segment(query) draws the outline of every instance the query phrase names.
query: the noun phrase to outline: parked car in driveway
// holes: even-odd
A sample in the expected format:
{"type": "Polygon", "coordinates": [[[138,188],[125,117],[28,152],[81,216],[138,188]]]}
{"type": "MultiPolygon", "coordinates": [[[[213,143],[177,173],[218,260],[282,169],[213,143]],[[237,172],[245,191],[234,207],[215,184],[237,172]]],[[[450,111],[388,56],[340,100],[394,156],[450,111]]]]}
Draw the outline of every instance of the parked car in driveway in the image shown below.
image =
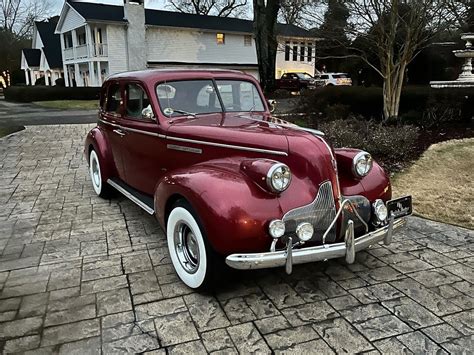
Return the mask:
{"type": "Polygon", "coordinates": [[[314,78],[315,78],[316,83],[320,86],[351,86],[352,84],[352,79],[345,73],[323,73],[319,74],[316,74],[314,78]]]}
{"type": "Polygon", "coordinates": [[[301,92],[308,89],[312,89],[316,88],[316,82],[314,78],[310,74],[303,72],[296,72],[294,73],[286,73],[281,76],[281,78],[276,80],[276,88],[279,89],[288,90],[294,92],[301,92]]]}
{"type": "Polygon", "coordinates": [[[367,152],[355,149],[333,149],[321,132],[300,127],[272,117],[258,82],[251,76],[235,71],[211,70],[170,70],[129,72],[113,75],[102,85],[98,125],[87,134],[84,150],[94,191],[101,197],[107,197],[115,188],[155,218],[165,231],[171,260],[180,279],[191,288],[205,287],[213,281],[223,262],[234,269],[251,269],[283,267],[291,274],[293,265],[342,257],[350,264],[354,261],[355,253],[383,241],[389,244],[395,231],[404,225],[406,215],[411,214],[411,197],[391,200],[391,188],[388,176],[367,152]]]}

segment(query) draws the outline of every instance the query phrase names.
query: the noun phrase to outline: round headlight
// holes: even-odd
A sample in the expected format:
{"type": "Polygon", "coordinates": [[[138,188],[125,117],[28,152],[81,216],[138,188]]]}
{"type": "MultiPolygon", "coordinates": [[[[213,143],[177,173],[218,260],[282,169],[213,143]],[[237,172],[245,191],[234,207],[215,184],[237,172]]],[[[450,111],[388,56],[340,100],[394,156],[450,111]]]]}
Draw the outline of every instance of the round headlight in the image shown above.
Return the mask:
{"type": "Polygon", "coordinates": [[[269,232],[272,237],[277,239],[283,236],[285,232],[285,225],[283,221],[281,220],[272,220],[269,225],[269,232]]]}
{"type": "Polygon", "coordinates": [[[276,192],[281,192],[287,189],[291,181],[291,171],[287,165],[281,163],[277,163],[272,166],[269,170],[267,174],[267,184],[271,191],[276,192]]]}
{"type": "Polygon", "coordinates": [[[308,223],[309,222],[305,222],[300,224],[299,224],[296,229],[296,233],[298,237],[301,241],[307,241],[311,239],[313,235],[314,231],[312,224],[308,223]]]}
{"type": "Polygon", "coordinates": [[[374,213],[377,218],[380,222],[385,222],[388,216],[388,211],[384,203],[381,199],[377,199],[373,204],[374,213]]]}
{"type": "Polygon", "coordinates": [[[372,167],[373,163],[372,157],[369,153],[365,152],[361,151],[363,152],[360,152],[354,157],[353,162],[353,173],[354,173],[356,177],[363,177],[367,175],[370,171],[372,167]]]}

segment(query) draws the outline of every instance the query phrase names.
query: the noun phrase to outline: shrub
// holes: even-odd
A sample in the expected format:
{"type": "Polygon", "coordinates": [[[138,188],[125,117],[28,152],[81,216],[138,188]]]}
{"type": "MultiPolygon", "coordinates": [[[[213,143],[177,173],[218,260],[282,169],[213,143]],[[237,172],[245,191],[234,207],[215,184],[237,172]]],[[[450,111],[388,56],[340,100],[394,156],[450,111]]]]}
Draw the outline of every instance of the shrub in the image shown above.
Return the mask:
{"type": "MultiPolygon", "coordinates": [[[[408,123],[423,127],[435,127],[450,121],[471,120],[474,115],[474,91],[467,89],[431,89],[430,87],[408,86],[403,89],[400,104],[399,121],[408,123]]],[[[336,111],[335,105],[346,107],[348,111],[354,115],[360,116],[364,119],[382,121],[383,117],[383,93],[381,87],[368,87],[354,86],[350,87],[327,87],[313,91],[301,98],[301,104],[305,112],[322,114],[319,120],[345,119],[346,115],[346,110],[336,111]]]]}
{"type": "Polygon", "coordinates": [[[65,87],[65,79],[63,78],[59,78],[55,80],[55,84],[56,86],[65,87]]]}
{"type": "Polygon", "coordinates": [[[24,102],[40,101],[63,100],[91,100],[98,99],[100,91],[100,88],[96,87],[71,87],[49,86],[11,86],[5,90],[5,99],[9,101],[24,102]]]}
{"type": "Polygon", "coordinates": [[[405,162],[413,156],[414,149],[416,145],[418,136],[418,129],[410,125],[387,126],[377,122],[352,118],[345,120],[337,120],[321,123],[318,128],[324,132],[335,147],[348,147],[361,149],[371,153],[379,163],[391,171],[400,166],[400,162],[405,162]]]}

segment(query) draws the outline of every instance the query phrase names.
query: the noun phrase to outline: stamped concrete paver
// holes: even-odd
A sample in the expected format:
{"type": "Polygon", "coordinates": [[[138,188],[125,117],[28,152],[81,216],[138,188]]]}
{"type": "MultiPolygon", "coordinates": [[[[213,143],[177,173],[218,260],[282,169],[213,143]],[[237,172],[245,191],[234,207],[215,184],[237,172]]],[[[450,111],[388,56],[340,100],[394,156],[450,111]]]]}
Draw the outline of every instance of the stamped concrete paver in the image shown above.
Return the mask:
{"type": "Polygon", "coordinates": [[[412,217],[403,233],[397,234],[390,246],[378,245],[357,255],[355,264],[347,265],[341,260],[294,266],[294,273],[288,277],[282,269],[231,273],[213,293],[199,294],[185,287],[174,273],[167,250],[165,236],[155,220],[129,201],[118,195],[108,201],[96,197],[90,185],[85,162],[82,154],[84,138],[91,125],[59,125],[55,126],[32,126],[17,134],[0,140],[0,348],[2,352],[106,354],[142,352],[153,354],[178,353],[331,353],[473,353],[474,320],[474,231],[412,217]]]}

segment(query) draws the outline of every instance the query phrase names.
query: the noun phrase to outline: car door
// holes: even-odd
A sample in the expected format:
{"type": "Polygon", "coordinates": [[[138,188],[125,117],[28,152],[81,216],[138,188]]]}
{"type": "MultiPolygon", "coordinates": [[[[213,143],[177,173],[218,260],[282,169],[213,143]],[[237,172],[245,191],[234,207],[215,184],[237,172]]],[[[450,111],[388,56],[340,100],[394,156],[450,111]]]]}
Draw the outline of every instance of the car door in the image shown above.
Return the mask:
{"type": "Polygon", "coordinates": [[[122,157],[122,139],[123,133],[120,127],[122,119],[124,107],[123,93],[121,84],[117,81],[109,82],[105,90],[105,98],[104,103],[101,109],[100,116],[103,121],[99,123],[104,131],[110,146],[112,152],[113,158],[119,179],[125,180],[125,172],[122,157]]]}
{"type": "MultiPolygon", "coordinates": [[[[124,98],[125,104],[122,125],[124,128],[125,134],[122,139],[123,152],[122,156],[126,179],[127,184],[139,191],[150,195],[154,195],[155,185],[163,174],[165,169],[164,162],[166,151],[165,133],[155,119],[145,117],[142,113],[143,109],[148,108],[152,109],[149,94],[145,88],[145,86],[138,82],[128,82],[124,84],[124,98]]],[[[156,112],[152,115],[156,118],[156,112]]]]}
{"type": "Polygon", "coordinates": [[[297,75],[295,74],[289,74],[291,78],[290,85],[290,89],[293,91],[298,91],[299,89],[299,79],[297,75]]]}

